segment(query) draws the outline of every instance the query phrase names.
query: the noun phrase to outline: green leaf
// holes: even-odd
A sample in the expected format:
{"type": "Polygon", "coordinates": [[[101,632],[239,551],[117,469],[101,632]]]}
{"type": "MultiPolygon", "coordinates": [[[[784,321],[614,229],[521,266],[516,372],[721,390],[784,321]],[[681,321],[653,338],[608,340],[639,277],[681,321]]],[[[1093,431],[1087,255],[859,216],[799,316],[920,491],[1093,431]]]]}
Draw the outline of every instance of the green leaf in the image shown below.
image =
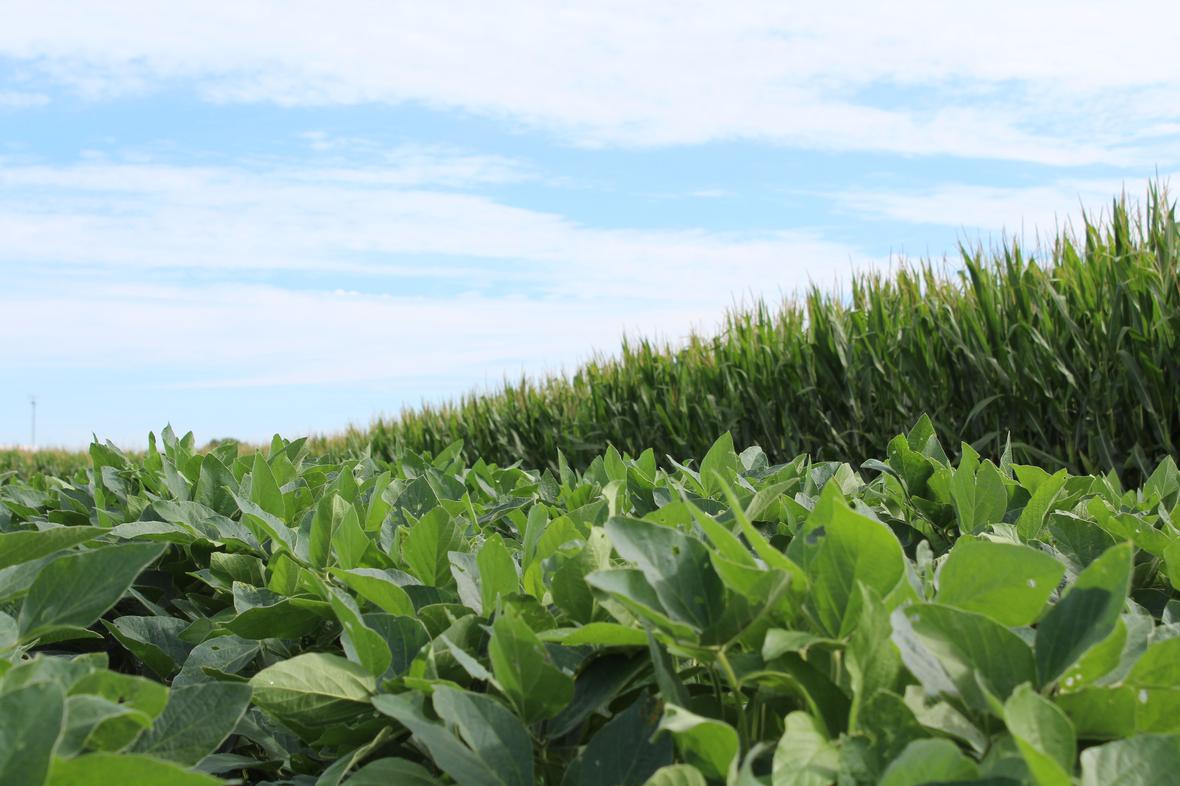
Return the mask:
{"type": "Polygon", "coordinates": [[[659,728],[672,734],[681,757],[688,763],[698,768],[708,777],[724,780],[732,767],[736,769],[736,761],[740,747],[738,735],[735,729],[723,721],[702,717],[674,704],[666,704],[659,728]]]}
{"type": "Polygon", "coordinates": [[[427,749],[437,766],[453,778],[459,786],[534,786],[532,741],[519,719],[490,697],[469,693],[444,686],[434,688],[433,703],[435,711],[446,725],[430,721],[423,712],[421,694],[378,695],[372,698],[373,707],[393,718],[411,731],[416,739],[427,749]]]}
{"type": "Polygon", "coordinates": [[[982,531],[990,524],[1003,521],[1007,506],[1007,494],[1002,475],[991,461],[978,462],[977,454],[968,446],[964,445],[964,456],[959,466],[954,472],[951,480],[950,489],[960,527],[963,533],[974,534],[982,531]]]}
{"type": "Polygon", "coordinates": [[[647,697],[635,701],[600,728],[580,754],[569,766],[562,781],[562,786],[640,786],[660,768],[672,762],[673,745],[669,736],[657,734],[659,713],[655,702],[647,697]]]}
{"type": "Polygon", "coordinates": [[[728,483],[732,474],[741,472],[742,466],[735,450],[732,435],[727,431],[715,441],[700,463],[700,479],[706,495],[712,496],[721,490],[720,480],[728,483]]]}
{"type": "Polygon", "coordinates": [[[1134,664],[1124,681],[1128,684],[1141,687],[1180,688],[1180,636],[1152,643],[1134,664]]]}
{"type": "Polygon", "coordinates": [[[194,765],[207,755],[215,751],[234,730],[249,706],[252,692],[249,685],[238,683],[209,682],[174,688],[170,691],[167,705],[148,731],[135,742],[132,752],[147,754],[188,766],[194,765]]]}
{"type": "Polygon", "coordinates": [[[184,620],[172,617],[156,617],[122,616],[111,622],[103,620],[104,626],[121,644],[163,679],[167,679],[178,670],[189,654],[191,646],[178,637],[190,624],[184,620]]]}
{"type": "Polygon", "coordinates": [[[807,713],[796,711],[787,715],[784,721],[785,728],[774,753],[771,781],[772,786],[827,786],[835,781],[840,768],[840,757],[837,749],[820,730],[814,718],[807,713]]]}
{"type": "Polygon", "coordinates": [[[613,546],[623,558],[634,562],[658,597],[661,605],[674,619],[692,626],[699,631],[708,630],[721,620],[724,613],[724,586],[711,565],[708,548],[699,540],[674,529],[635,519],[615,517],[607,521],[605,528],[613,546]]]}
{"type": "Polygon", "coordinates": [[[878,692],[893,688],[902,669],[902,659],[892,641],[892,627],[888,610],[881,598],[875,591],[862,584],[857,584],[862,597],[861,619],[853,634],[846,650],[846,660],[853,700],[850,717],[850,725],[855,726],[861,706],[878,692]]]}
{"type": "Polygon", "coordinates": [[[1074,729],[1066,714],[1055,704],[1036,693],[1028,684],[1019,686],[1004,704],[1004,720],[1038,786],[1070,786],[1072,772],[1077,753],[1076,737],[1074,729]]]}
{"type": "Polygon", "coordinates": [[[390,786],[395,783],[399,786],[440,786],[440,781],[419,764],[403,758],[384,758],[373,761],[359,769],[344,782],[344,786],[390,786]]]}
{"type": "Polygon", "coordinates": [[[250,500],[263,510],[281,521],[286,521],[286,508],[285,501],[270,467],[260,452],[255,454],[251,473],[250,500]]]}
{"type": "Polygon", "coordinates": [[[165,547],[152,544],[130,543],[67,555],[54,560],[42,569],[32,584],[19,616],[19,625],[23,640],[32,640],[56,626],[86,627],[92,624],[124,595],[141,572],[161,555],[165,547]]]}
{"type": "Polygon", "coordinates": [[[391,654],[391,664],[386,676],[402,676],[406,674],[415,657],[432,640],[425,627],[417,618],[408,616],[396,616],[384,613],[363,614],[364,624],[378,633],[386,643],[391,654]]]}
{"type": "Polygon", "coordinates": [[[372,568],[354,568],[349,570],[332,569],[330,574],[345,584],[362,598],[372,603],[383,611],[397,616],[414,616],[415,610],[410,597],[395,578],[395,574],[384,570],[372,568]]]}
{"type": "Polygon", "coordinates": [[[57,684],[40,682],[0,694],[0,782],[7,786],[41,786],[49,769],[51,757],[63,723],[64,701],[61,689],[57,684]]]}
{"type": "Polygon", "coordinates": [[[441,507],[436,507],[410,528],[404,544],[402,555],[410,572],[427,586],[445,586],[452,582],[448,552],[461,549],[462,537],[448,513],[441,507]]]}
{"type": "Polygon", "coordinates": [[[95,786],[99,784],[122,784],[126,786],[146,786],[150,784],[166,784],[170,786],[220,786],[223,782],[214,776],[185,769],[174,763],[143,755],[104,753],[94,753],[69,759],[56,759],[53,763],[51,773],[44,786],[95,786]]]}
{"type": "Polygon", "coordinates": [[[1068,479],[1068,474],[1066,470],[1061,470],[1050,477],[1040,482],[1031,493],[1030,499],[1022,511],[1016,522],[1017,532],[1023,540],[1031,540],[1038,537],[1043,527],[1047,515],[1068,479]]]}
{"type": "Polygon", "coordinates": [[[926,784],[973,780],[979,776],[978,766],[961,752],[955,744],[945,739],[925,739],[912,742],[904,749],[899,757],[888,765],[877,786],[919,786],[926,784]]]}
{"type": "Polygon", "coordinates": [[[970,707],[987,713],[993,708],[984,690],[989,691],[1003,702],[1020,683],[1036,681],[1033,654],[1027,644],[1016,634],[985,616],[937,604],[916,604],[895,611],[892,617],[893,637],[905,663],[930,694],[945,693],[961,697],[970,707]]]}
{"type": "Polygon", "coordinates": [[[1035,650],[1037,668],[1040,684],[1051,683],[1080,658],[1085,651],[1105,638],[1113,630],[1130,588],[1133,546],[1123,542],[1108,549],[1088,566],[1040,622],[1037,628],[1035,650]]]}
{"type": "Polygon", "coordinates": [[[516,564],[499,534],[494,534],[485,541],[476,558],[480,580],[480,589],[483,615],[489,616],[496,607],[496,601],[502,595],[509,595],[519,591],[519,581],[516,564]]]}
{"type": "Polygon", "coordinates": [[[1173,782],[1180,771],[1180,735],[1141,735],[1085,749],[1081,754],[1082,786],[1153,786],[1173,782]]]}
{"type": "Polygon", "coordinates": [[[680,764],[663,766],[658,770],[645,782],[644,786],[707,786],[705,778],[700,771],[690,765],[680,764]]]}
{"type": "Polygon", "coordinates": [[[1024,545],[963,538],[955,544],[939,574],[938,602],[983,614],[1008,627],[1027,625],[1034,621],[1063,577],[1065,566],[1050,555],[1024,545]]]}
{"type": "Polygon", "coordinates": [[[838,494],[832,483],[825,490],[826,506],[818,504],[807,524],[823,527],[823,536],[810,573],[813,585],[812,603],[824,632],[833,637],[843,637],[851,633],[859,620],[862,598],[857,586],[858,581],[884,598],[904,575],[905,558],[896,536],[884,525],[852,511],[838,494]]]}
{"type": "Polygon", "coordinates": [[[345,593],[335,588],[329,588],[329,602],[344,631],[348,646],[344,648],[350,659],[360,664],[375,677],[383,675],[391,665],[392,655],[389,646],[379,633],[368,627],[353,599],[345,593]]]}
{"type": "Polygon", "coordinates": [[[302,734],[351,720],[363,713],[377,685],[374,677],[362,667],[338,656],[326,653],[305,653],[277,663],[260,671],[250,679],[254,703],[268,713],[302,734]]]}
{"type": "Polygon", "coordinates": [[[525,722],[529,724],[554,716],[572,700],[575,682],[553,663],[545,646],[524,621],[513,611],[507,609],[495,618],[488,650],[493,672],[499,685],[525,722]]]}
{"type": "Polygon", "coordinates": [[[98,536],[106,531],[102,528],[85,526],[69,526],[37,531],[0,532],[0,569],[32,561],[84,542],[98,536]]]}

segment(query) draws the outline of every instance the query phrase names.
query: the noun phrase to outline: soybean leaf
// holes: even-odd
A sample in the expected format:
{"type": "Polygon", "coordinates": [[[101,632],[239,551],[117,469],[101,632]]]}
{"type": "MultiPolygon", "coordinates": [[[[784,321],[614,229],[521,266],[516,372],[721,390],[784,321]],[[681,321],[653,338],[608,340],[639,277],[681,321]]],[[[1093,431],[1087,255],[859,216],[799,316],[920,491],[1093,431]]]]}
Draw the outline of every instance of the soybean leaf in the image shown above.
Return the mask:
{"type": "Polygon", "coordinates": [[[93,786],[97,784],[124,784],[131,786],[142,784],[166,784],[170,786],[219,786],[223,782],[214,776],[189,770],[171,762],[143,755],[104,753],[93,753],[73,758],[55,760],[45,786],[93,786]]]}
{"type": "Polygon", "coordinates": [[[103,528],[84,526],[69,526],[37,531],[0,532],[0,569],[28,562],[87,541],[105,532],[103,528]]]}
{"type": "Polygon", "coordinates": [[[1037,626],[1035,650],[1038,677],[1042,685],[1054,681],[1088,649],[1106,637],[1114,628],[1130,587],[1133,546],[1124,542],[1108,549],[1088,566],[1037,626]]]}
{"type": "Polygon", "coordinates": [[[664,710],[664,714],[658,729],[671,733],[681,756],[689,764],[699,769],[708,777],[724,780],[732,767],[736,769],[736,761],[740,748],[738,734],[734,728],[723,721],[702,717],[684,708],[669,703],[664,710]]]}
{"type": "Polygon", "coordinates": [[[1024,545],[963,538],[953,547],[939,574],[938,602],[986,615],[1006,626],[1012,627],[1031,624],[1043,608],[1064,574],[1065,566],[1050,555],[1024,545]]]}
{"type": "Polygon", "coordinates": [[[961,752],[956,744],[944,739],[924,739],[911,742],[894,761],[888,765],[877,786],[918,786],[925,784],[971,780],[979,776],[978,766],[961,752]]]}
{"type": "Polygon", "coordinates": [[[568,704],[574,693],[574,680],[554,664],[545,646],[516,612],[507,609],[496,617],[488,650],[493,672],[499,685],[525,722],[530,724],[554,716],[568,704]]]}
{"type": "Polygon", "coordinates": [[[1039,786],[1071,786],[1071,775],[1077,752],[1074,728],[1065,713],[1055,704],[1036,693],[1028,684],[1018,686],[1004,704],[1004,718],[1009,731],[1013,736],[1033,778],[1039,786]]]}
{"type": "Polygon", "coordinates": [[[170,691],[167,705],[148,731],[135,742],[132,752],[147,754],[188,766],[194,765],[217,748],[233,731],[249,706],[252,691],[249,685],[238,683],[209,682],[174,688],[170,691]]]}
{"type": "Polygon", "coordinates": [[[640,786],[659,768],[671,763],[673,748],[669,735],[657,735],[659,713],[652,699],[642,699],[633,702],[600,729],[566,771],[561,786],[640,786]]]}
{"type": "Polygon", "coordinates": [[[54,560],[44,567],[33,582],[19,616],[19,625],[23,640],[31,640],[57,626],[87,627],[92,624],[124,595],[139,574],[162,554],[164,547],[152,544],[129,543],[67,555],[54,560]]]}
{"type": "Polygon", "coordinates": [[[372,698],[373,707],[392,717],[412,732],[416,740],[426,748],[437,765],[461,786],[534,786],[532,743],[525,728],[517,718],[493,699],[443,686],[434,688],[433,708],[447,725],[432,722],[423,713],[421,694],[378,695],[372,698]]]}
{"type": "Polygon", "coordinates": [[[51,757],[63,723],[64,701],[61,688],[53,683],[39,682],[0,694],[0,782],[8,786],[41,786],[49,769],[51,757]]]}
{"type": "Polygon", "coordinates": [[[376,686],[374,677],[362,667],[336,655],[325,653],[305,653],[272,665],[258,672],[250,680],[254,703],[271,715],[301,733],[351,720],[363,713],[376,686]]]}
{"type": "Polygon", "coordinates": [[[1150,786],[1173,782],[1180,769],[1180,735],[1140,735],[1087,749],[1081,753],[1082,786],[1150,786]]]}
{"type": "Polygon", "coordinates": [[[797,711],[789,713],[784,721],[784,732],[775,749],[771,779],[774,786],[826,786],[836,780],[840,767],[839,751],[820,730],[814,719],[807,713],[797,711]]]}
{"type": "Polygon", "coordinates": [[[813,592],[812,604],[824,630],[829,636],[842,637],[848,635],[858,623],[862,598],[857,586],[858,581],[882,596],[887,595],[903,576],[905,560],[898,538],[884,525],[852,511],[843,500],[835,497],[834,487],[829,485],[830,503],[823,509],[829,513],[814,524],[823,527],[824,533],[812,569],[813,592]]]}
{"type": "Polygon", "coordinates": [[[707,630],[720,621],[724,612],[724,586],[711,565],[707,547],[699,540],[674,529],[635,519],[616,517],[607,521],[605,528],[613,546],[622,557],[635,563],[659,599],[661,606],[676,620],[690,625],[699,631],[707,630]]]}

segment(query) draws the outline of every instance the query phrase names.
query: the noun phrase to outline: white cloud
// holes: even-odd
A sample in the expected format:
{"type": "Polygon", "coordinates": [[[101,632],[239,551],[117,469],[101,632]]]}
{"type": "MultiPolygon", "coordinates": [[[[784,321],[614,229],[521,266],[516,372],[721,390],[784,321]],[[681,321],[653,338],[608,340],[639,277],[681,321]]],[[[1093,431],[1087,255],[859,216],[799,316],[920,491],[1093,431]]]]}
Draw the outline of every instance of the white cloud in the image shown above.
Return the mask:
{"type": "MultiPolygon", "coordinates": [[[[1141,201],[1154,177],[1061,179],[1038,185],[1022,186],[986,186],[952,183],[908,190],[857,189],[827,195],[850,209],[867,216],[916,224],[952,226],[966,230],[1009,234],[1035,241],[1037,232],[1044,239],[1052,239],[1058,228],[1077,227],[1083,211],[1092,216],[1107,214],[1114,198],[1123,193],[1134,203],[1141,201]]],[[[1160,173],[1158,183],[1180,182],[1180,173],[1169,175],[1160,173]]]]}
{"type": "Polygon", "coordinates": [[[49,78],[95,98],[188,82],[211,101],[266,101],[285,105],[411,102],[484,114],[551,131],[574,143],[633,146],[683,144],[742,138],[815,148],[1018,159],[1052,164],[1153,163],[1176,158],[1180,61],[1170,55],[1180,7],[1147,0],[1128,2],[949,3],[923,0],[813,4],[685,2],[558,4],[529,0],[498,3],[340,2],[328,7],[313,2],[204,2],[88,4],[83,13],[76,4],[42,0],[12,3],[0,33],[0,55],[13,59],[28,77],[49,78]]]}
{"type": "Polygon", "coordinates": [[[49,96],[34,92],[12,91],[0,90],[0,110],[9,109],[20,109],[43,106],[49,103],[49,96]]]}
{"type": "Polygon", "coordinates": [[[791,292],[813,279],[826,283],[856,267],[878,263],[853,249],[802,230],[728,233],[699,230],[604,229],[586,226],[560,215],[508,206],[485,196],[423,189],[424,171],[450,178],[448,165],[411,163],[409,178],[398,167],[370,170],[329,168],[259,170],[108,162],[64,166],[0,164],[0,264],[100,266],[119,276],[146,269],[198,270],[205,274],[241,275],[245,271],[312,271],[440,280],[455,292],[497,289],[572,299],[619,298],[644,302],[681,301],[701,307],[740,294],[791,292]]]}

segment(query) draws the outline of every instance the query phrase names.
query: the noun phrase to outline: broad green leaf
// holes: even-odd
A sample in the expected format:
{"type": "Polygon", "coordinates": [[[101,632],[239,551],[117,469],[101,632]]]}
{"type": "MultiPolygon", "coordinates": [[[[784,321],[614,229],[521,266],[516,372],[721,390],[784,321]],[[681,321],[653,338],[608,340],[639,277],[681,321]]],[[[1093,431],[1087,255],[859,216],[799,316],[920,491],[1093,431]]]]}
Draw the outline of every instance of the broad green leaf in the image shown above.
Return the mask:
{"type": "Polygon", "coordinates": [[[861,595],[857,587],[858,581],[885,597],[901,579],[904,573],[905,558],[896,536],[884,525],[852,511],[843,500],[834,496],[837,492],[829,484],[830,504],[825,508],[831,514],[816,522],[808,521],[823,528],[822,540],[811,571],[813,589],[812,604],[826,634],[841,638],[852,632],[860,617],[861,595]]]}
{"type": "Polygon", "coordinates": [[[1153,786],[1174,782],[1180,770],[1180,735],[1141,735],[1089,748],[1081,753],[1082,786],[1153,786]]]}
{"type": "Polygon", "coordinates": [[[1009,731],[1013,736],[1026,763],[1038,786],[1070,786],[1072,772],[1077,753],[1076,736],[1070,720],[1058,706],[1036,693],[1029,685],[1024,684],[1015,689],[1004,704],[1004,718],[1009,731]]]}
{"type": "Polygon", "coordinates": [[[819,729],[814,719],[806,713],[796,711],[787,715],[784,721],[785,728],[774,752],[771,786],[827,786],[835,781],[840,768],[840,759],[838,750],[819,729]]]}
{"type": "Polygon", "coordinates": [[[1041,685],[1051,683],[1080,658],[1085,651],[1108,636],[1116,624],[1130,587],[1133,548],[1130,543],[1123,543],[1110,548],[1084,570],[1037,626],[1035,650],[1038,677],[1041,685]]]}
{"type": "Polygon", "coordinates": [[[709,777],[724,780],[732,767],[736,770],[736,761],[740,747],[738,735],[735,729],[727,723],[697,715],[684,708],[667,703],[658,729],[672,734],[681,757],[709,777]]]}
{"type": "Polygon", "coordinates": [[[193,648],[183,665],[179,674],[173,679],[172,687],[176,688],[190,684],[207,682],[211,679],[203,670],[208,667],[225,674],[236,674],[244,669],[256,658],[260,651],[260,643],[231,635],[216,637],[205,641],[193,648]]]}
{"type": "Polygon", "coordinates": [[[463,538],[448,513],[441,506],[432,510],[410,528],[403,547],[402,556],[411,573],[427,586],[446,586],[452,582],[448,553],[459,549],[463,538]]]}
{"type": "Polygon", "coordinates": [[[26,531],[0,532],[0,569],[32,561],[79,544],[96,537],[106,531],[102,528],[85,526],[69,526],[37,531],[30,530],[26,531]]]}
{"type": "Polygon", "coordinates": [[[363,614],[364,624],[378,633],[386,643],[391,654],[391,663],[386,676],[403,676],[408,670],[415,657],[432,640],[423,623],[414,617],[392,615],[384,613],[363,614]]]}
{"type": "Polygon", "coordinates": [[[333,616],[329,603],[303,598],[284,598],[272,605],[252,607],[244,610],[225,624],[226,629],[242,638],[256,640],[276,638],[287,639],[297,639],[322,628],[325,621],[333,616]]]}
{"type": "Polygon", "coordinates": [[[333,533],[331,544],[336,564],[345,569],[355,568],[366,560],[366,556],[372,545],[372,541],[361,526],[359,515],[355,506],[348,504],[344,513],[333,533]]]}
{"type": "Polygon", "coordinates": [[[853,699],[849,724],[855,728],[861,706],[878,692],[892,689],[897,681],[902,669],[902,659],[892,640],[892,628],[888,609],[878,594],[863,584],[857,584],[862,597],[861,619],[848,644],[845,655],[853,699]]]}
{"type": "Polygon", "coordinates": [[[699,631],[708,630],[721,620],[724,613],[724,587],[711,565],[707,547],[699,540],[674,529],[639,520],[615,517],[607,521],[605,528],[613,546],[623,558],[634,562],[658,597],[661,605],[673,619],[692,626],[699,631]]]}
{"type": "Polygon", "coordinates": [[[180,639],[180,635],[190,624],[184,620],[172,617],[156,617],[122,616],[111,622],[103,620],[104,626],[121,644],[143,662],[162,679],[167,679],[178,670],[188,656],[192,646],[180,639]]]}
{"type": "Polygon", "coordinates": [[[1035,682],[1036,675],[1033,654],[1028,645],[1016,634],[985,616],[937,604],[917,604],[895,611],[892,617],[893,638],[906,665],[930,694],[945,693],[961,697],[970,707],[987,713],[993,709],[984,690],[992,692],[1002,703],[1021,682],[1035,682]]]}
{"type": "Polygon", "coordinates": [[[155,680],[103,670],[96,670],[81,678],[70,687],[68,696],[94,695],[120,706],[127,712],[117,716],[110,717],[97,724],[89,733],[86,743],[93,750],[116,751],[126,747],[151,725],[164,709],[167,703],[168,689],[155,680]]]}
{"type": "Polygon", "coordinates": [[[939,574],[937,602],[986,615],[1006,626],[1012,627],[1031,624],[1041,611],[1064,574],[1066,567],[1050,555],[1027,546],[964,538],[954,546],[939,574]]]}
{"type": "Polygon", "coordinates": [[[713,495],[718,493],[721,489],[718,479],[727,483],[733,473],[741,472],[742,466],[735,450],[732,435],[727,431],[715,441],[700,463],[700,479],[706,495],[713,495]]]}
{"type": "Polygon", "coordinates": [[[1128,684],[1139,687],[1180,688],[1180,636],[1151,644],[1133,666],[1124,681],[1128,684]]]}
{"type": "Polygon", "coordinates": [[[1039,536],[1043,527],[1047,514],[1067,481],[1067,470],[1061,470],[1038,484],[1016,522],[1017,531],[1022,539],[1026,541],[1031,540],[1039,536]]]}
{"type": "Polygon", "coordinates": [[[19,616],[22,639],[31,640],[57,626],[87,627],[92,624],[124,595],[141,572],[161,555],[165,547],[152,544],[130,543],[67,555],[54,560],[42,569],[32,584],[19,616]]]}
{"type": "Polygon", "coordinates": [[[660,768],[672,763],[673,746],[670,736],[657,733],[659,712],[655,702],[649,699],[640,699],[633,702],[599,729],[579,755],[569,766],[561,783],[565,786],[640,786],[660,768]]]}
{"type": "Polygon", "coordinates": [[[55,760],[45,786],[94,786],[101,784],[136,786],[154,784],[173,786],[220,786],[223,782],[214,776],[188,770],[174,763],[149,756],[141,755],[106,753],[94,753],[74,758],[55,760]]]}
{"type": "Polygon", "coordinates": [[[516,564],[499,534],[493,534],[482,546],[476,559],[479,573],[481,598],[483,614],[488,617],[496,607],[496,601],[502,595],[509,595],[519,591],[519,581],[516,564]]]}
{"type": "Polygon", "coordinates": [[[699,770],[689,765],[683,764],[676,764],[662,767],[658,770],[645,782],[644,786],[706,786],[706,780],[699,770]]]}
{"type": "Polygon", "coordinates": [[[332,569],[330,574],[345,584],[362,598],[372,603],[384,612],[401,616],[413,616],[415,612],[414,606],[409,596],[396,579],[394,574],[384,570],[373,568],[354,568],[349,570],[332,569]]]}
{"type": "Polygon", "coordinates": [[[435,763],[461,786],[534,786],[533,749],[527,730],[516,717],[493,699],[443,686],[434,689],[433,704],[436,712],[446,725],[430,721],[423,711],[421,694],[380,695],[373,697],[372,704],[378,711],[395,719],[412,732],[416,740],[427,749],[435,763]]]}
{"type": "Polygon", "coordinates": [[[334,612],[343,629],[346,640],[345,651],[349,658],[360,664],[375,677],[379,677],[385,673],[392,663],[392,656],[389,645],[378,632],[367,626],[354,600],[349,595],[335,588],[330,588],[329,601],[334,612]]]}
{"type": "Polygon", "coordinates": [[[260,671],[250,679],[254,703],[268,713],[301,733],[318,728],[324,728],[353,719],[365,711],[376,686],[375,678],[362,667],[338,656],[326,653],[305,653],[277,663],[260,671]]]}
{"type": "Polygon", "coordinates": [[[270,467],[260,452],[255,454],[251,475],[250,490],[250,500],[263,510],[280,521],[286,521],[286,510],[285,501],[270,467]]]}
{"type": "Polygon", "coordinates": [[[990,524],[1003,521],[1007,506],[1007,494],[1002,475],[991,461],[978,462],[978,456],[969,446],[964,445],[964,457],[952,475],[950,489],[961,530],[967,534],[975,534],[982,531],[990,524]]]}
{"type": "Polygon", "coordinates": [[[345,786],[390,786],[395,783],[399,786],[440,786],[440,781],[420,764],[401,758],[384,758],[373,761],[358,769],[344,782],[345,786]]]}
{"type": "Polygon", "coordinates": [[[926,784],[973,780],[979,776],[978,766],[960,751],[954,743],[944,739],[924,739],[911,742],[894,761],[889,764],[879,781],[877,786],[919,786],[926,784]]]}
{"type": "Polygon", "coordinates": [[[492,628],[492,635],[488,650],[493,672],[499,685],[516,708],[522,719],[529,724],[554,716],[572,700],[575,682],[553,663],[545,646],[527,624],[514,611],[506,610],[495,618],[492,628]]]}
{"type": "Polygon", "coordinates": [[[64,701],[61,688],[55,684],[42,682],[29,685],[0,694],[0,782],[7,786],[41,786],[49,768],[52,754],[63,724],[64,701]]]}
{"type": "Polygon", "coordinates": [[[249,685],[238,683],[209,682],[174,688],[170,691],[167,705],[148,731],[136,741],[132,752],[147,754],[188,766],[194,765],[217,748],[234,730],[250,704],[251,690],[249,685]]]}

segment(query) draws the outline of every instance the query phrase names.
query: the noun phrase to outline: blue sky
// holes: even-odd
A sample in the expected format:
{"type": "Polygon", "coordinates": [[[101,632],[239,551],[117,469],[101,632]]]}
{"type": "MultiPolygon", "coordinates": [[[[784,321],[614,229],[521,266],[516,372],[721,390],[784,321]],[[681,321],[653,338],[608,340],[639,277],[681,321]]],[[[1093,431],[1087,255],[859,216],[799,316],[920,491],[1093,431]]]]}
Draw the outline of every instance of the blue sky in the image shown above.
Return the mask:
{"type": "Polygon", "coordinates": [[[561,372],[596,352],[613,352],[624,333],[677,339],[691,329],[711,330],[735,302],[781,297],[812,283],[835,288],[856,271],[886,267],[899,257],[953,257],[959,241],[990,243],[1006,232],[1027,240],[1086,209],[1101,210],[1120,189],[1141,194],[1148,178],[1180,170],[1180,61],[1167,56],[1179,18],[1158,3],[900,3],[841,3],[826,8],[776,3],[332,3],[157,3],[71,4],[7,2],[0,44],[0,445],[29,442],[29,394],[38,396],[38,442],[79,447],[93,434],[133,447],[167,422],[207,438],[333,431],[417,404],[496,386],[505,376],[561,372]]]}

